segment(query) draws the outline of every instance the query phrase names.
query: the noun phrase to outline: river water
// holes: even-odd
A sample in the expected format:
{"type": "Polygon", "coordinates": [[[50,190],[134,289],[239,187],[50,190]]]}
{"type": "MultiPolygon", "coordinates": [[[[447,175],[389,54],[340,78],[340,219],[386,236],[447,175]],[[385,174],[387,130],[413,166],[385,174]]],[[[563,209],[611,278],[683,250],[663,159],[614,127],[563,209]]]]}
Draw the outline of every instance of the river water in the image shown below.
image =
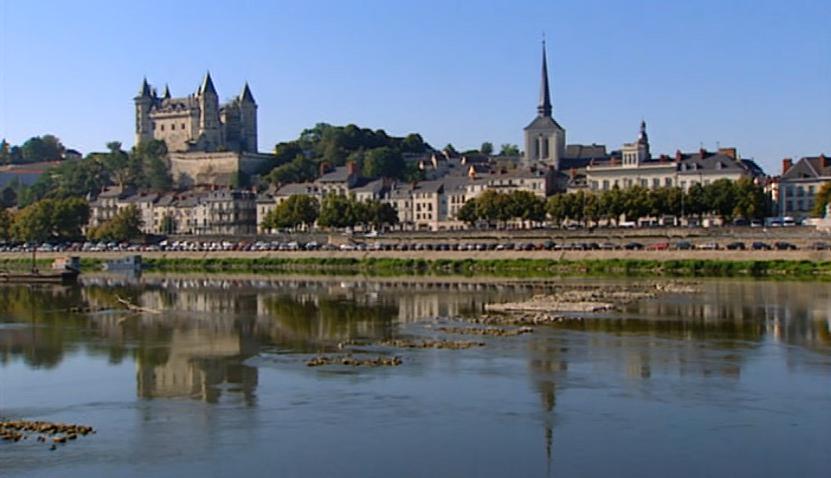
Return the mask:
{"type": "MultiPolygon", "coordinates": [[[[831,287],[828,283],[704,280],[698,293],[669,294],[627,305],[623,310],[540,328],[524,336],[483,338],[487,346],[463,350],[396,350],[404,362],[398,368],[307,367],[304,361],[318,353],[338,352],[346,341],[436,336],[435,317],[477,317],[487,303],[521,300],[546,291],[550,283],[505,280],[267,276],[150,276],[135,280],[93,275],[74,287],[0,287],[0,417],[79,423],[95,426],[97,433],[53,450],[33,440],[0,443],[0,476],[328,476],[351,477],[428,476],[719,476],[742,477],[776,476],[827,477],[831,468],[831,287]],[[117,310],[119,297],[149,309],[140,314],[117,310]]],[[[557,280],[596,283],[597,279],[557,280]]]]}

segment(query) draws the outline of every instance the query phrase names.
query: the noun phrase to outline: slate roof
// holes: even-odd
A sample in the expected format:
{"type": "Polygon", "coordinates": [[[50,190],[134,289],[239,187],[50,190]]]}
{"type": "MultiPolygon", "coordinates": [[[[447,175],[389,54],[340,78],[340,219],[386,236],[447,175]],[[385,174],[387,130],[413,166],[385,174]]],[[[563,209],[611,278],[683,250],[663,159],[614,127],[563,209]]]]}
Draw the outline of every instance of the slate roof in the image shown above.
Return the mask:
{"type": "Polygon", "coordinates": [[[549,129],[554,128],[564,130],[552,117],[546,116],[538,116],[524,129],[549,129]]]}
{"type": "Polygon", "coordinates": [[[803,157],[782,175],[782,180],[809,179],[824,177],[826,178],[831,177],[831,157],[826,157],[822,155],[814,157],[803,157]]]}

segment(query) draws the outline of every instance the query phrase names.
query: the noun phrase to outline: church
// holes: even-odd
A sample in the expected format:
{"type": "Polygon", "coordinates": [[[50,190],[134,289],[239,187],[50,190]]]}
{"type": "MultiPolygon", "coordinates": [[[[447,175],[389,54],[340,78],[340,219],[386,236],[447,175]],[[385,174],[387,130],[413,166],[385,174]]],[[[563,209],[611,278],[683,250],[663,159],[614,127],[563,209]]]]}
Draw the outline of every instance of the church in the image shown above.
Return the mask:
{"type": "Polygon", "coordinates": [[[588,145],[566,145],[566,131],[553,117],[545,44],[543,40],[541,82],[537,115],[524,130],[525,147],[524,160],[526,167],[536,167],[545,166],[556,171],[555,191],[564,192],[585,189],[596,191],[637,186],[648,188],[679,187],[686,190],[696,184],[705,185],[720,179],[738,180],[743,177],[758,178],[765,174],[753,160],[741,158],[735,148],[720,148],[713,153],[702,148],[693,154],[676,151],[675,156],[663,155],[652,157],[645,121],[641,121],[639,134],[634,142],[625,144],[618,150],[607,152],[605,145],[594,144],[588,145]]]}
{"type": "Polygon", "coordinates": [[[171,172],[175,181],[186,186],[199,184],[218,185],[239,185],[242,177],[250,177],[266,167],[273,156],[258,153],[257,120],[257,105],[250,88],[246,82],[239,94],[221,105],[210,73],[207,73],[195,93],[182,97],[173,97],[166,85],[162,96],[144,79],[135,99],[135,127],[136,143],[151,140],[164,141],[167,146],[171,172]]]}

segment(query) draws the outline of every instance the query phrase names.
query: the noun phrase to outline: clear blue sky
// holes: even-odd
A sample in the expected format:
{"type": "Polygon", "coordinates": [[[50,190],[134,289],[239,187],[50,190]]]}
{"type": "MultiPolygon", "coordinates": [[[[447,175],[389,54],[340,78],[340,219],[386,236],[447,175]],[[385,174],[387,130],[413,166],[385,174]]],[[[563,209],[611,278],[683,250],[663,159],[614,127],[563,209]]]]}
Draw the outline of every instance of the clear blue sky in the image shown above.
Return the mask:
{"type": "Polygon", "coordinates": [[[521,144],[523,127],[533,118],[538,97],[541,33],[546,31],[555,118],[566,128],[568,143],[602,143],[614,149],[635,137],[641,117],[647,120],[654,153],[722,146],[737,146],[744,157],[754,157],[767,169],[777,168],[782,157],[831,153],[831,0],[564,1],[273,1],[72,1],[0,0],[0,135],[16,144],[35,134],[51,133],[84,152],[103,148],[110,139],[133,144],[133,98],[144,75],[161,91],[168,82],[175,97],[193,92],[208,68],[223,99],[237,94],[247,79],[259,106],[259,149],[270,150],[276,142],[295,139],[301,130],[320,122],[382,128],[397,136],[419,131],[433,146],[477,147],[484,141],[521,144]]]}

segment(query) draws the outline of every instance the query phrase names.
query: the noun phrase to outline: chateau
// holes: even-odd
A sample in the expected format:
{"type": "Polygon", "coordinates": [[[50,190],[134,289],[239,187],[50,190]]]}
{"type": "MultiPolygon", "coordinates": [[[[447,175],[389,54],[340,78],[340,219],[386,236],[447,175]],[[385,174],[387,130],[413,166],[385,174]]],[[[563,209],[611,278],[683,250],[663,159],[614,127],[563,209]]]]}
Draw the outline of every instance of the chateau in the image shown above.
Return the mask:
{"type": "Polygon", "coordinates": [[[175,180],[188,184],[214,184],[227,185],[239,181],[239,174],[248,175],[255,174],[267,164],[271,156],[258,153],[257,122],[257,105],[249,86],[245,84],[240,94],[222,105],[209,72],[207,73],[196,92],[184,97],[172,97],[167,85],[161,97],[145,78],[135,99],[136,143],[149,140],[160,140],[165,142],[168,150],[171,170],[175,180]]]}

